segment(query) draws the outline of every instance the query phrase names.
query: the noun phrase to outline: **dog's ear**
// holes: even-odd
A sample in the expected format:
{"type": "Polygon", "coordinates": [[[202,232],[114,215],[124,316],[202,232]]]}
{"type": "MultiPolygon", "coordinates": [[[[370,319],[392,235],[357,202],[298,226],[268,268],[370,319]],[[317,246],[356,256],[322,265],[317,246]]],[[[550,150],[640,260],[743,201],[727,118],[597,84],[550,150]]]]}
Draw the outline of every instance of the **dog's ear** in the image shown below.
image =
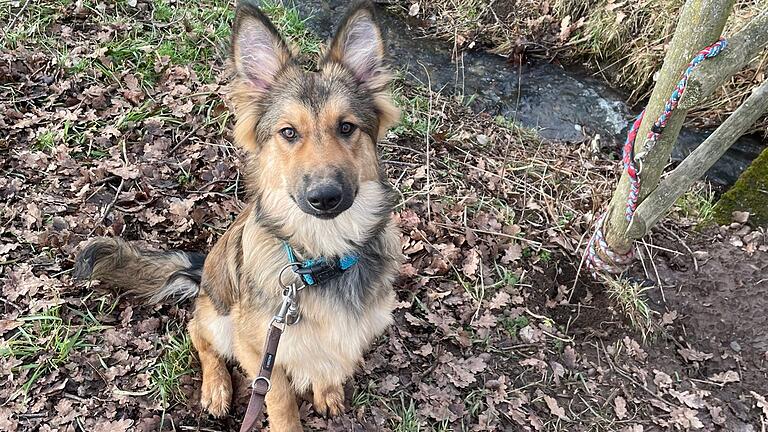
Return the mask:
{"type": "Polygon", "coordinates": [[[378,91],[385,87],[389,80],[389,74],[384,63],[385,50],[380,28],[375,19],[373,5],[368,1],[358,3],[350,9],[342,21],[333,38],[324,62],[334,62],[344,65],[365,86],[374,91],[378,91]]]}
{"type": "Polygon", "coordinates": [[[237,73],[257,90],[266,90],[273,84],[276,76],[284,67],[293,61],[291,51],[288,45],[268,18],[255,6],[246,0],[240,2],[237,8],[233,28],[231,46],[231,54],[237,73]]]}

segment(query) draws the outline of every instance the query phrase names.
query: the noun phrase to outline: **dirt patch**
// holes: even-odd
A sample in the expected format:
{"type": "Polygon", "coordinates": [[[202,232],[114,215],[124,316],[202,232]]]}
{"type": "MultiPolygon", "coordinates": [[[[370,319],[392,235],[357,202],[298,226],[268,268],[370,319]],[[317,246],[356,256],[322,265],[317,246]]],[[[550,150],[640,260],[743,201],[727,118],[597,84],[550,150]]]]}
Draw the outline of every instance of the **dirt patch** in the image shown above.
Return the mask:
{"type": "MultiPolygon", "coordinates": [[[[681,322],[675,333],[678,340],[683,341],[695,340],[699,350],[713,356],[703,362],[696,372],[703,378],[728,369],[739,373],[740,381],[739,386],[744,390],[764,391],[768,386],[768,311],[768,254],[760,252],[747,253],[742,247],[735,246],[729,241],[705,241],[699,238],[694,251],[698,257],[698,270],[694,268],[693,260],[684,255],[681,266],[680,259],[662,260],[658,270],[664,284],[672,289],[665,290],[669,309],[677,311],[681,322]]],[[[732,387],[730,394],[737,393],[732,387]]]]}

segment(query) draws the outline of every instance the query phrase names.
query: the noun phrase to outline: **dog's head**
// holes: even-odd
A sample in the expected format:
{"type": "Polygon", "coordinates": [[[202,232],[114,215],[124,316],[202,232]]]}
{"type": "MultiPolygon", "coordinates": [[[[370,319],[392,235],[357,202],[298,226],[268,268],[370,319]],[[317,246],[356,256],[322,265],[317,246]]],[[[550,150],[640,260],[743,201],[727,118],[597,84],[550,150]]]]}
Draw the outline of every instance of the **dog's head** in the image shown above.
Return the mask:
{"type": "Polygon", "coordinates": [[[319,61],[317,71],[308,71],[296,62],[291,49],[266,16],[255,7],[242,2],[238,7],[233,29],[232,56],[238,77],[231,94],[236,108],[237,124],[235,130],[235,140],[248,150],[255,165],[250,182],[271,215],[279,219],[302,219],[289,206],[293,206],[315,222],[341,219],[355,205],[371,205],[383,191],[376,142],[397,119],[399,113],[392,103],[388,87],[390,75],[384,64],[384,48],[380,30],[375,20],[371,6],[363,3],[353,7],[342,21],[326,52],[319,61]]]}

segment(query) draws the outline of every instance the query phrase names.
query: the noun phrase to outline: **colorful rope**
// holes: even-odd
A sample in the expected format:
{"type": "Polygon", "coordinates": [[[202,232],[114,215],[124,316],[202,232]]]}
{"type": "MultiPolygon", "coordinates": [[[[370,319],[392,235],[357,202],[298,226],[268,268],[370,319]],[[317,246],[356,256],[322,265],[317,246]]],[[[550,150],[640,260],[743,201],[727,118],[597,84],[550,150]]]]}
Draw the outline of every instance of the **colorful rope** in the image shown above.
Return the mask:
{"type": "Polygon", "coordinates": [[[598,220],[595,226],[595,232],[591,238],[587,246],[586,257],[586,263],[587,269],[594,274],[598,271],[614,274],[621,274],[627,266],[632,263],[634,256],[634,249],[630,250],[627,254],[619,254],[610,250],[603,234],[603,226],[606,215],[605,212],[598,220]],[[611,261],[607,261],[603,259],[597,249],[599,245],[600,251],[611,261]]]}
{"type": "MultiPolygon", "coordinates": [[[[646,147],[651,147],[657,141],[667,124],[672,113],[676,108],[685,91],[689,77],[697,65],[706,59],[716,56],[727,46],[727,40],[721,39],[700,51],[691,61],[686,68],[667,102],[662,113],[653,125],[646,138],[649,143],[646,147]]],[[[624,167],[630,178],[630,191],[627,200],[625,215],[630,222],[638,204],[640,189],[639,171],[634,160],[634,146],[637,132],[646,110],[642,111],[631,126],[624,146],[622,159],[624,167]]]]}
{"type": "MultiPolygon", "coordinates": [[[[727,46],[727,40],[721,39],[700,51],[687,66],[670,97],[665,104],[664,110],[651,128],[646,138],[646,150],[654,145],[658,140],[684,93],[690,76],[696,66],[706,59],[716,56],[727,46]]],[[[595,231],[588,244],[586,254],[586,260],[587,266],[593,273],[599,270],[610,273],[621,273],[632,261],[634,257],[634,249],[626,254],[618,254],[610,250],[604,236],[603,225],[607,214],[603,214],[598,220],[595,226],[595,231]],[[606,261],[597,250],[598,246],[603,256],[611,262],[606,261]]],[[[623,149],[622,159],[623,167],[629,176],[630,188],[625,209],[625,216],[627,221],[631,221],[637,207],[640,193],[640,171],[637,166],[635,159],[634,149],[637,133],[646,111],[644,109],[634,121],[630,127],[623,149]]]]}

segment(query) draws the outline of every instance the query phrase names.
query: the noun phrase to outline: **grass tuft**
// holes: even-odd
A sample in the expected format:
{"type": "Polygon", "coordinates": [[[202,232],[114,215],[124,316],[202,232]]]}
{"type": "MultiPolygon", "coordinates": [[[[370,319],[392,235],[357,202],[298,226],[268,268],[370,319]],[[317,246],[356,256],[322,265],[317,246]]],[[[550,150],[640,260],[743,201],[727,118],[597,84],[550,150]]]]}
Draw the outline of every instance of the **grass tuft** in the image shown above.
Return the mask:
{"type": "Polygon", "coordinates": [[[270,18],[277,29],[299,49],[300,54],[305,55],[319,55],[322,51],[322,41],[308,30],[306,24],[307,18],[302,18],[298,11],[295,7],[289,7],[281,0],[263,0],[261,3],[261,8],[266,15],[270,18]]]}
{"type": "Polygon", "coordinates": [[[392,132],[400,136],[424,136],[428,131],[430,135],[435,133],[440,127],[442,123],[442,119],[434,112],[430,110],[431,106],[429,97],[422,94],[422,90],[425,93],[430,91],[427,89],[418,89],[418,92],[410,92],[407,96],[400,85],[393,89],[393,99],[396,104],[401,110],[401,117],[400,121],[396,127],[392,129],[392,132]]]}
{"type": "Polygon", "coordinates": [[[192,364],[191,341],[187,332],[181,328],[174,331],[169,331],[163,343],[164,352],[151,369],[150,374],[151,395],[162,403],[163,407],[167,408],[172,404],[185,402],[186,398],[181,387],[181,378],[193,372],[192,364]]]}
{"type": "Polygon", "coordinates": [[[606,285],[609,296],[622,314],[629,322],[634,329],[642,334],[644,340],[653,333],[655,328],[652,319],[653,311],[648,305],[645,293],[649,288],[645,287],[638,283],[627,279],[620,279],[606,275],[601,275],[603,281],[606,285]]]}
{"type": "Polygon", "coordinates": [[[406,402],[406,398],[401,395],[400,406],[395,409],[398,420],[393,422],[392,429],[395,432],[418,432],[424,430],[425,428],[421,421],[418,418],[415,403],[410,397],[406,402]]]}
{"type": "Polygon", "coordinates": [[[38,136],[33,147],[37,150],[42,151],[51,151],[55,147],[56,137],[56,132],[48,130],[38,136]]]}
{"type": "Polygon", "coordinates": [[[73,352],[90,346],[83,338],[88,334],[100,331],[105,328],[90,314],[80,314],[86,324],[78,325],[62,319],[62,306],[52,306],[39,314],[21,317],[16,320],[22,323],[15,332],[0,348],[0,358],[14,358],[22,363],[13,370],[17,373],[27,372],[27,379],[18,392],[24,395],[28,394],[38,380],[54,371],[65,364],[73,352]]]}
{"type": "Polygon", "coordinates": [[[707,226],[713,222],[714,218],[715,195],[710,185],[705,183],[697,183],[691,190],[687,192],[678,199],[675,206],[679,211],[682,216],[695,222],[697,226],[702,227],[707,226]]]}

